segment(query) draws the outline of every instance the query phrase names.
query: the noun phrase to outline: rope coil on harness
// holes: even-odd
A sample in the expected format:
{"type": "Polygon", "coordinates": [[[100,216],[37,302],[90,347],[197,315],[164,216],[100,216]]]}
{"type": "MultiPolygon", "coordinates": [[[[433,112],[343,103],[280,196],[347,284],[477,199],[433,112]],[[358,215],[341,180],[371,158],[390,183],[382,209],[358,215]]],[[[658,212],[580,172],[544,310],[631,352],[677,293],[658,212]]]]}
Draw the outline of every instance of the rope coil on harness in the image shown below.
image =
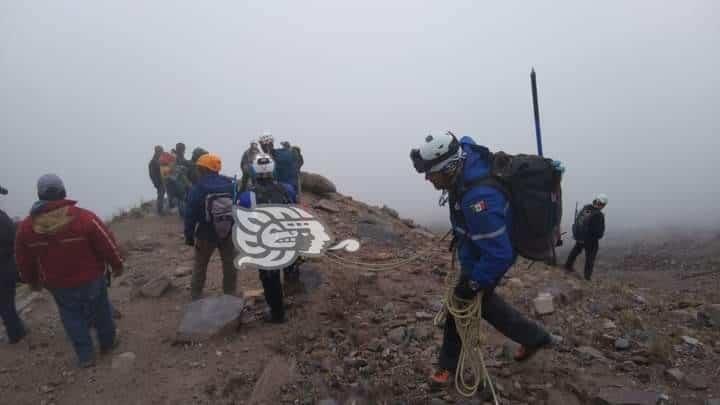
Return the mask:
{"type": "Polygon", "coordinates": [[[443,325],[449,313],[454,319],[456,329],[462,343],[462,346],[455,374],[455,388],[461,395],[469,398],[476,394],[481,383],[487,384],[493,397],[494,403],[500,405],[490,376],[487,370],[482,350],[486,342],[486,335],[481,331],[482,309],[482,293],[477,294],[471,301],[458,298],[454,292],[459,272],[455,272],[455,256],[453,254],[452,271],[447,274],[443,303],[443,307],[437,314],[434,320],[434,324],[439,327],[443,325]],[[464,378],[467,373],[468,378],[464,378]]]}

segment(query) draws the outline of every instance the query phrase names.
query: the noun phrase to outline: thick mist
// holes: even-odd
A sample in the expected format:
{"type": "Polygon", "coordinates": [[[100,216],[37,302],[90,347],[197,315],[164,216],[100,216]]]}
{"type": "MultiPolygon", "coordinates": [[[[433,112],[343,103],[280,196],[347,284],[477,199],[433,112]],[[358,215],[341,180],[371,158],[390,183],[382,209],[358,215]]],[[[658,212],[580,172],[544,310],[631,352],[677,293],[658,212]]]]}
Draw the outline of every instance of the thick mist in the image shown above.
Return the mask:
{"type": "Polygon", "coordinates": [[[0,206],[14,216],[24,216],[35,198],[35,180],[48,171],[62,176],[72,199],[105,216],[155,195],[146,170],[155,144],[201,146],[222,156],[226,175],[238,172],[241,153],[264,129],[303,148],[307,170],[323,173],[336,182],[341,192],[372,203],[389,205],[427,225],[443,224],[447,209],[437,207],[438,193],[413,171],[408,155],[430,129],[451,129],[497,151],[535,152],[529,79],[530,67],[537,68],[545,154],[563,161],[567,169],[564,185],[568,221],[576,201],[588,202],[597,191],[609,194],[608,231],[659,226],[720,226],[715,204],[720,194],[717,177],[720,98],[720,30],[718,1],[659,1],[553,2],[553,7],[532,1],[487,5],[478,2],[368,1],[358,2],[314,1],[184,2],[176,1],[130,2],[92,0],[68,2],[0,2],[0,182],[12,193],[0,199],[0,206]]]}

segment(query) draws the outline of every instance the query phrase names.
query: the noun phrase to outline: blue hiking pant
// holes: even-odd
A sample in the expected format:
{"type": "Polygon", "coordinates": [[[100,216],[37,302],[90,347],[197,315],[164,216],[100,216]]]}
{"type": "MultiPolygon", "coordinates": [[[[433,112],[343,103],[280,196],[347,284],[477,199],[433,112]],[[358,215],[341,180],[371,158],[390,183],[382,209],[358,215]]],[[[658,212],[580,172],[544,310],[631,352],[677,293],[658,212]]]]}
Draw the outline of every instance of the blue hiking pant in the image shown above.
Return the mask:
{"type": "Polygon", "coordinates": [[[56,302],[63,325],[67,335],[73,346],[80,364],[92,361],[95,356],[94,346],[90,332],[91,327],[95,327],[101,351],[111,349],[115,340],[116,328],[113,318],[112,308],[109,300],[105,277],[101,276],[96,280],[82,286],[73,288],[56,288],[50,290],[56,302]]]}
{"type": "Polygon", "coordinates": [[[16,284],[18,280],[17,272],[13,270],[0,269],[0,316],[7,332],[9,342],[14,343],[20,340],[26,333],[25,328],[17,312],[15,300],[16,284]]]}

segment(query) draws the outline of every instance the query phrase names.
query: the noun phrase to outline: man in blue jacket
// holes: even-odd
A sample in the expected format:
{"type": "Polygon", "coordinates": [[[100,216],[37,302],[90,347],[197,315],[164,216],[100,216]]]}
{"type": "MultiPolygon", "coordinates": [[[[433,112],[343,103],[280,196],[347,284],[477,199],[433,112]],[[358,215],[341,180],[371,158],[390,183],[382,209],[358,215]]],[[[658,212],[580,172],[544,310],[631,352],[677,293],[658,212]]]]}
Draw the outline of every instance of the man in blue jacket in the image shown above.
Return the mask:
{"type": "Polygon", "coordinates": [[[263,136],[259,139],[260,146],[263,152],[269,155],[273,159],[275,166],[274,178],[279,182],[291,185],[295,190],[299,190],[300,180],[300,168],[305,163],[299,148],[293,147],[287,142],[282,142],[282,148],[277,149],[274,145],[274,139],[271,133],[265,132],[263,136]]]}
{"type": "Polygon", "coordinates": [[[187,245],[195,247],[195,254],[194,265],[191,282],[191,300],[201,299],[205,283],[208,264],[215,250],[219,250],[221,258],[223,271],[223,294],[234,295],[236,292],[236,271],[234,264],[235,250],[231,235],[232,223],[232,201],[235,185],[232,179],[219,174],[222,164],[218,156],[211,154],[204,154],[196,162],[199,178],[197,182],[189,192],[185,214],[185,240],[187,245]]]}
{"type": "MultiPolygon", "coordinates": [[[[523,361],[551,342],[551,337],[543,328],[527,319],[494,292],[499,281],[514,263],[516,258],[509,233],[512,219],[508,201],[503,193],[492,185],[478,184],[478,180],[490,176],[489,149],[476,145],[472,138],[464,137],[458,141],[454,134],[447,132],[428,135],[420,147],[411,151],[411,158],[417,171],[423,173],[436,189],[444,191],[441,203],[449,202],[450,215],[461,272],[455,291],[457,297],[468,300],[482,292],[482,317],[500,332],[521,345],[515,356],[516,361],[523,361]]],[[[453,317],[448,315],[444,330],[444,337],[439,359],[439,369],[431,377],[431,382],[437,385],[443,385],[449,382],[457,366],[462,343],[458,335],[453,317]]]]}
{"type": "MultiPolygon", "coordinates": [[[[239,195],[238,205],[247,208],[254,208],[259,204],[267,204],[280,205],[297,203],[297,195],[295,190],[291,185],[276,181],[274,177],[275,163],[270,155],[262,153],[256,156],[251,166],[252,184],[250,189],[239,195]]],[[[264,291],[265,298],[270,310],[266,315],[264,321],[272,323],[282,323],[286,321],[283,299],[283,293],[281,279],[279,270],[267,270],[259,269],[259,275],[264,291]]],[[[298,275],[297,263],[284,269],[286,284],[289,278],[293,278],[298,275]]]]}

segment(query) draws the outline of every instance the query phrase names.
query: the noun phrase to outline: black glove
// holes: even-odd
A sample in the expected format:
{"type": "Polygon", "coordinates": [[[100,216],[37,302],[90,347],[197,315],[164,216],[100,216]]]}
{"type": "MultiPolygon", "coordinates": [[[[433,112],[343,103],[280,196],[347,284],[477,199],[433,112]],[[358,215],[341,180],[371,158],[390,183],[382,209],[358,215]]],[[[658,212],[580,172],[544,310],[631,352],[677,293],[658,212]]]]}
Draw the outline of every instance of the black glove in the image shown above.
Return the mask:
{"type": "Polygon", "coordinates": [[[454,290],[455,296],[461,299],[466,300],[472,300],[476,296],[480,289],[476,282],[472,281],[466,276],[462,276],[458,282],[454,290]]]}
{"type": "Polygon", "coordinates": [[[186,245],[189,246],[194,247],[195,245],[195,243],[194,239],[186,239],[185,242],[186,245]]]}

